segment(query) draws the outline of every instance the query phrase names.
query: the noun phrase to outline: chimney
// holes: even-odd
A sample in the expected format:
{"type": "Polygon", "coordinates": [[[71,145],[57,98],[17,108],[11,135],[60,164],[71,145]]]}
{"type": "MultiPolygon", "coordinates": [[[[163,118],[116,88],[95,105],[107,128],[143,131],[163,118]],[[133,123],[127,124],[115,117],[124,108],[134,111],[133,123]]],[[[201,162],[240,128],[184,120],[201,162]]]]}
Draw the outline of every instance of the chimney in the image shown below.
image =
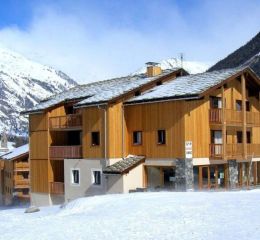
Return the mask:
{"type": "Polygon", "coordinates": [[[159,63],[153,62],[148,62],[146,63],[147,69],[147,75],[148,77],[152,77],[158,75],[162,73],[162,70],[159,63]]]}

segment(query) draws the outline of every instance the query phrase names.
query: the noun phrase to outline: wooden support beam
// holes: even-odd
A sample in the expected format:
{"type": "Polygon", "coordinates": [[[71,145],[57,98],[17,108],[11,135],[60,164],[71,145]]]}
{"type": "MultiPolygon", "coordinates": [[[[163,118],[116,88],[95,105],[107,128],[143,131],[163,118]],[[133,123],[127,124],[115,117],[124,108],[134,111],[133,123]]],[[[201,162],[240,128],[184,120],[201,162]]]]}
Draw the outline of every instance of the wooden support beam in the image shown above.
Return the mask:
{"type": "Polygon", "coordinates": [[[226,125],[225,110],[226,106],[225,105],[225,92],[224,94],[225,90],[223,85],[221,88],[222,107],[222,141],[223,147],[222,149],[223,153],[222,151],[223,160],[227,159],[226,158],[226,125]]]}
{"type": "Polygon", "coordinates": [[[244,74],[242,74],[241,79],[242,95],[242,113],[243,127],[243,131],[242,129],[243,135],[243,155],[244,159],[247,159],[247,143],[246,124],[246,82],[244,74]]]}

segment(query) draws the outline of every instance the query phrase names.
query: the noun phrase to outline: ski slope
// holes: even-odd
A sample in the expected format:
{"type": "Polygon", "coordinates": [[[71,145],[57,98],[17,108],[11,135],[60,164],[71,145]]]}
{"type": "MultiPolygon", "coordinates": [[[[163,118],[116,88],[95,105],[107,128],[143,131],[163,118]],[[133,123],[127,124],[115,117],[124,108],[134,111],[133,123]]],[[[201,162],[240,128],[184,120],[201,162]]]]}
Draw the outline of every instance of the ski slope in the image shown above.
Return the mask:
{"type": "Polygon", "coordinates": [[[184,240],[199,239],[217,240],[221,239],[226,240],[232,239],[249,240],[253,239],[256,240],[260,239],[260,190],[254,190],[250,191],[224,192],[192,192],[180,193],[174,192],[140,193],[116,195],[110,195],[82,198],[74,201],[61,208],[57,206],[41,208],[41,212],[30,214],[24,214],[24,209],[0,210],[0,228],[1,230],[0,239],[18,239],[22,240],[41,239],[55,240],[74,239],[119,239],[138,239],[142,240],[149,239],[180,239],[184,240]]]}

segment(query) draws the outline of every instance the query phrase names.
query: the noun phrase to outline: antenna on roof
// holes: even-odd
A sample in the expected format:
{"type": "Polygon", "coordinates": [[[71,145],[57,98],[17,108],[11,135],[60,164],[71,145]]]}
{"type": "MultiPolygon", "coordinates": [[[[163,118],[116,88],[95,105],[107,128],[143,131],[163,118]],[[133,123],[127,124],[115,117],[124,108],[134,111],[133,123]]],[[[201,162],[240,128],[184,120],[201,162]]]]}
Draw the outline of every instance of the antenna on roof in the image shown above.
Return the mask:
{"type": "Polygon", "coordinates": [[[180,53],[181,67],[182,69],[183,67],[183,62],[184,54],[182,53],[180,53]]]}

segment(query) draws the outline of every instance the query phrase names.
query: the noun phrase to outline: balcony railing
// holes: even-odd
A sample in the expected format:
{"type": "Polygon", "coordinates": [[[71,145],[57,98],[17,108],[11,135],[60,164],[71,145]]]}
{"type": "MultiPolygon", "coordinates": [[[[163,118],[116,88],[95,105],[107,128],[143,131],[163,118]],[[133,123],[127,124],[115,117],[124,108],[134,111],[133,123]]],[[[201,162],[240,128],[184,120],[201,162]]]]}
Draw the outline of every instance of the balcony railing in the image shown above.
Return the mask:
{"type": "Polygon", "coordinates": [[[209,121],[212,123],[222,123],[222,109],[210,109],[209,112],[209,121]]]}
{"type": "MultiPolygon", "coordinates": [[[[225,122],[228,124],[242,124],[243,122],[243,120],[242,111],[238,111],[229,109],[225,109],[225,122]]],[[[222,109],[218,108],[220,109],[210,109],[209,112],[209,119],[210,123],[214,123],[221,124],[223,120],[223,116],[222,109]]],[[[260,113],[258,112],[246,112],[246,122],[247,124],[260,125],[260,113]]]]}
{"type": "Polygon", "coordinates": [[[225,115],[226,123],[229,124],[242,124],[243,120],[242,113],[242,111],[237,111],[229,109],[225,109],[225,115]]]}
{"type": "Polygon", "coordinates": [[[20,188],[18,187],[23,188],[27,188],[28,187],[29,189],[30,180],[28,179],[17,179],[19,178],[15,179],[14,183],[15,187],[16,188],[20,188]]]}
{"type": "Polygon", "coordinates": [[[15,162],[14,166],[15,170],[29,170],[29,162],[15,162]]]}
{"type": "Polygon", "coordinates": [[[62,182],[50,182],[50,193],[53,194],[64,194],[64,183],[62,182]]]}
{"type": "Polygon", "coordinates": [[[63,159],[70,158],[74,159],[78,158],[82,158],[82,147],[81,145],[79,146],[51,146],[49,149],[50,158],[53,159],[63,159]]]}
{"type": "MultiPolygon", "coordinates": [[[[240,144],[226,144],[226,149],[225,154],[226,158],[230,159],[234,158],[238,158],[243,157],[243,144],[239,143],[240,144]]],[[[223,153],[223,144],[210,144],[210,157],[215,158],[223,158],[224,154],[223,153]]],[[[253,156],[254,157],[260,157],[260,144],[247,144],[247,156],[249,157],[253,156]]]]}
{"type": "Polygon", "coordinates": [[[82,115],[80,114],[71,114],[64,116],[50,117],[49,120],[49,125],[50,129],[56,130],[69,129],[78,129],[82,127],[82,115]]]}
{"type": "Polygon", "coordinates": [[[256,112],[246,112],[246,118],[247,124],[260,125],[260,113],[256,112]]]}

